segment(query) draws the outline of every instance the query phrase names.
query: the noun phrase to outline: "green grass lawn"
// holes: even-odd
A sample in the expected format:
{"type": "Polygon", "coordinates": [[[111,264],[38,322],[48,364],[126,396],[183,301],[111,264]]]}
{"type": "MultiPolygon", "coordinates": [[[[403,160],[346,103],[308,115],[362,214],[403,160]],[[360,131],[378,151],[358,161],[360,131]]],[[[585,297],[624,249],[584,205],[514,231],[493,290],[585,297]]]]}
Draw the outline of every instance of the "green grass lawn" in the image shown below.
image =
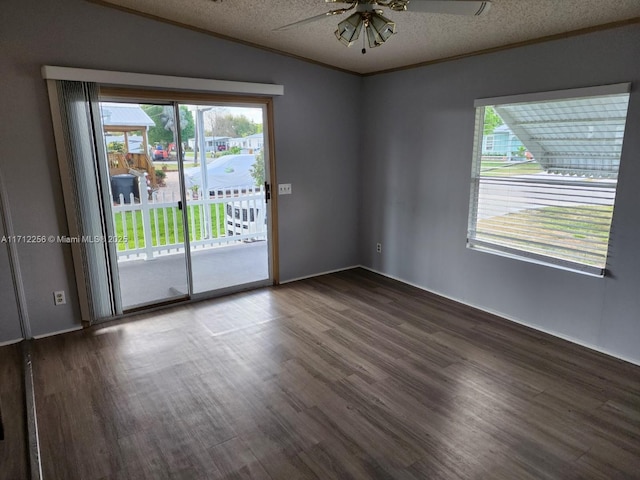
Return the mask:
{"type": "Polygon", "coordinates": [[[478,221],[477,228],[478,238],[505,246],[575,262],[579,261],[574,257],[576,250],[584,252],[581,262],[603,268],[607,252],[613,208],[612,206],[584,206],[572,207],[544,207],[490,218],[478,221]],[[538,243],[545,243],[546,247],[541,247],[538,243]],[[500,235],[510,238],[501,240],[500,235]],[[587,251],[594,251],[588,255],[587,251]]]}
{"type": "Polygon", "coordinates": [[[531,161],[527,162],[481,162],[481,176],[503,177],[508,176],[524,175],[541,173],[543,170],[537,162],[531,161]]]}
{"type": "MultiPolygon", "coordinates": [[[[181,220],[182,212],[175,207],[167,208],[150,209],[152,240],[154,246],[170,245],[184,242],[184,236],[183,225],[181,220]],[[177,224],[174,224],[174,212],[176,216],[177,224]],[[158,230],[158,240],[156,236],[156,223],[158,230]],[[166,221],[162,210],[166,210],[166,221]],[[165,223],[167,227],[168,237],[165,232],[165,223]],[[157,209],[157,221],[155,213],[157,209]]],[[[142,211],[135,212],[118,212],[114,216],[116,235],[120,238],[127,237],[126,249],[135,249],[135,239],[137,238],[139,248],[143,248],[145,244],[143,226],[142,211]],[[136,227],[134,230],[134,213],[136,221],[136,227]],[[126,229],[123,223],[123,214],[125,219],[126,229]]],[[[203,206],[199,205],[188,206],[189,230],[191,241],[202,239],[200,224],[203,206]]],[[[217,238],[225,234],[225,219],[224,204],[210,205],[212,222],[213,238],[217,238]]],[[[125,242],[119,242],[116,247],[120,251],[125,250],[125,242]]]]}
{"type": "MultiPolygon", "coordinates": [[[[185,152],[184,158],[186,159],[184,160],[193,160],[195,157],[195,153],[192,151],[187,151],[189,152],[185,152]]],[[[210,159],[214,158],[214,154],[212,152],[208,152],[207,154],[207,158],[210,159]]]]}
{"type": "Polygon", "coordinates": [[[503,167],[508,165],[506,161],[482,161],[481,166],[481,170],[494,168],[503,167]]]}

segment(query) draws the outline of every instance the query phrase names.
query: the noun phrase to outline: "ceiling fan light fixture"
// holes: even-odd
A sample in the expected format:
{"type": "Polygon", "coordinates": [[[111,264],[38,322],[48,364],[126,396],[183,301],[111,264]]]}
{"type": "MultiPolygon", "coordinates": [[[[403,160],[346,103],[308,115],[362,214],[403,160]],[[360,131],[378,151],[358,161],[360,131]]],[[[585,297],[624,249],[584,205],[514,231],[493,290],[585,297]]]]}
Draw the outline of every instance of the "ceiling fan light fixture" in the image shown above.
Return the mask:
{"type": "Polygon", "coordinates": [[[396,24],[392,21],[376,12],[371,12],[368,18],[365,22],[365,26],[369,45],[370,48],[374,48],[379,46],[386,42],[392,35],[396,33],[396,24]]]}
{"type": "Polygon", "coordinates": [[[364,21],[360,12],[353,14],[338,24],[338,29],[334,32],[340,42],[347,46],[350,46],[358,39],[364,24],[364,21]]]}
{"type": "MultiPolygon", "coordinates": [[[[384,8],[397,12],[412,12],[476,16],[485,14],[491,6],[491,0],[473,0],[323,0],[327,3],[345,3],[346,7],[328,11],[275,29],[275,31],[282,31],[321,20],[327,17],[355,11],[346,19],[338,23],[338,28],[334,32],[336,37],[343,45],[350,47],[358,40],[364,28],[370,49],[385,44],[390,37],[396,33],[396,23],[383,16],[384,8]]],[[[364,37],[362,53],[366,53],[364,37]]]]}

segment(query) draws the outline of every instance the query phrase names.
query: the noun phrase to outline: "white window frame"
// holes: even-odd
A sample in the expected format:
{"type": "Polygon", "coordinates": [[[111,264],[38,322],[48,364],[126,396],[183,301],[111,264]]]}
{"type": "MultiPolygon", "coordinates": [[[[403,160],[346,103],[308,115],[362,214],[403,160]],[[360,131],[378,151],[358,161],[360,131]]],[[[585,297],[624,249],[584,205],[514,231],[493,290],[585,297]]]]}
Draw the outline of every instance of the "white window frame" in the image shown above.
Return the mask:
{"type": "MultiPolygon", "coordinates": [[[[479,195],[481,177],[480,168],[484,143],[485,151],[488,151],[486,139],[490,137],[484,135],[484,117],[485,107],[560,100],[568,100],[589,97],[596,97],[608,95],[629,94],[631,89],[631,83],[624,83],[611,85],[519,95],[479,99],[475,101],[476,115],[472,169],[470,205],[468,225],[467,247],[473,249],[530,262],[587,274],[599,277],[604,277],[606,269],[583,263],[564,260],[531,252],[518,248],[511,248],[476,238],[475,234],[478,220],[479,195]]],[[[610,245],[606,246],[608,255],[610,245]]]]}

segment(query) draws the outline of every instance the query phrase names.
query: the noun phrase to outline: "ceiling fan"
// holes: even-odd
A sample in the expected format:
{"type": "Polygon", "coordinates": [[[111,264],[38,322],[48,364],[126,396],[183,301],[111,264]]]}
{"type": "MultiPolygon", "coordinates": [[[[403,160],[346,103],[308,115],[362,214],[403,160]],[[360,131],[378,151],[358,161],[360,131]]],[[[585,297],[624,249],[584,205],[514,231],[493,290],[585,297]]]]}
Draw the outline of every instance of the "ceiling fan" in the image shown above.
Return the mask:
{"type": "MultiPolygon", "coordinates": [[[[348,5],[343,8],[328,11],[322,14],[307,18],[275,29],[275,31],[283,31],[321,20],[330,16],[340,15],[352,11],[356,12],[339,23],[335,34],[340,42],[349,47],[355,43],[364,28],[370,48],[378,47],[387,41],[396,31],[396,23],[383,16],[383,8],[398,12],[406,11],[410,12],[448,14],[476,16],[485,14],[490,10],[491,1],[458,0],[325,0],[325,3],[342,3],[348,5]]],[[[366,53],[366,49],[362,48],[362,54],[366,53]]]]}

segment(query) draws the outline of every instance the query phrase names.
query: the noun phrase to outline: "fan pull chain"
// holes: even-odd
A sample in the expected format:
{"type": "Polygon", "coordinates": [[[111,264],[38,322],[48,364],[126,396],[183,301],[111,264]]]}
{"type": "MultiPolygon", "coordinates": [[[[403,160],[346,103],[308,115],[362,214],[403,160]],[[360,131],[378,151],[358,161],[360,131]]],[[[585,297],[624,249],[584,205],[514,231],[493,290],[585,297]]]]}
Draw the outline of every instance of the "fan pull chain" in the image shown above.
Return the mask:
{"type": "Polygon", "coordinates": [[[365,42],[366,32],[367,25],[365,23],[364,28],[364,35],[362,35],[363,45],[363,47],[361,51],[363,55],[367,53],[365,46],[365,42]]]}

